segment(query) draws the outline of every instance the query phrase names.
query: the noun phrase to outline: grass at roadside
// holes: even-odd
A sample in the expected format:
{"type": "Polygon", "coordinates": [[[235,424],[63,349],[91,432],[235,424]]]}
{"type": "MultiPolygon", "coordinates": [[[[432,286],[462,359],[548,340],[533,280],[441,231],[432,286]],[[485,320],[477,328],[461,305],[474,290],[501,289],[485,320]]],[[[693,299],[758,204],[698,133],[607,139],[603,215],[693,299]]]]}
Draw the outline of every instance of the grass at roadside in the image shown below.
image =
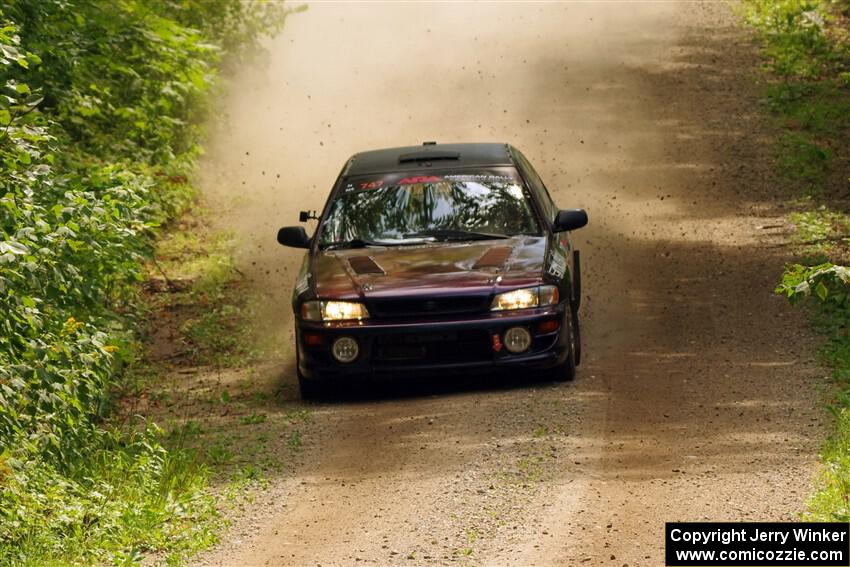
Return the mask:
{"type": "Polygon", "coordinates": [[[798,263],[788,266],[777,291],[796,303],[802,301],[814,303],[813,324],[827,338],[820,354],[832,371],[836,387],[829,408],[835,419],[835,426],[821,453],[823,470],[815,491],[809,501],[809,516],[813,519],[850,521],[850,333],[849,271],[841,265],[850,264],[850,200],[847,195],[850,188],[850,58],[850,2],[843,0],[744,0],[745,18],[756,30],[762,41],[768,87],[765,91],[765,108],[774,121],[778,133],[776,161],[778,178],[794,198],[789,220],[797,229],[792,239],[799,254],[798,263]]]}
{"type": "Polygon", "coordinates": [[[850,125],[850,50],[848,46],[847,3],[815,0],[745,0],[746,19],[757,31],[762,39],[768,83],[764,93],[764,106],[774,120],[779,134],[776,160],[779,176],[798,196],[811,198],[802,204],[803,208],[819,199],[832,200],[841,197],[847,188],[846,166],[850,160],[845,145],[847,130],[850,125]]]}
{"type": "Polygon", "coordinates": [[[196,210],[186,215],[158,242],[153,262],[148,266],[147,294],[148,308],[158,326],[152,330],[154,358],[222,367],[232,366],[237,360],[258,358],[252,350],[253,331],[251,324],[256,307],[250,300],[250,296],[244,289],[244,281],[234,264],[232,252],[233,236],[225,232],[213,233],[203,215],[196,210]]]}
{"type": "Polygon", "coordinates": [[[145,301],[147,314],[145,361],[128,377],[123,400],[125,414],[139,413],[166,427],[164,444],[193,452],[211,479],[218,497],[217,505],[227,507],[251,498],[255,488],[262,488],[270,475],[278,474],[292,465],[293,457],[300,451],[312,417],[310,411],[286,402],[281,379],[287,354],[275,334],[258,325],[263,303],[234,263],[234,236],[211,228],[206,211],[197,206],[162,236],[147,270],[145,301]]]}
{"type": "Polygon", "coordinates": [[[822,351],[825,360],[833,369],[833,377],[837,386],[833,404],[828,407],[835,417],[835,430],[825,444],[821,454],[825,467],[818,489],[809,501],[809,511],[813,520],[850,521],[850,342],[846,333],[850,325],[850,314],[846,308],[839,314],[832,310],[824,313],[821,322],[821,328],[826,332],[829,339],[822,351]]]}
{"type": "Polygon", "coordinates": [[[850,334],[850,299],[847,288],[850,283],[850,269],[823,263],[820,267],[810,268],[802,266],[789,267],[778,290],[787,295],[793,302],[817,300],[813,312],[813,324],[827,339],[820,352],[823,360],[831,369],[835,385],[831,402],[828,407],[835,419],[835,428],[822,449],[821,456],[824,466],[817,489],[809,502],[809,515],[813,520],[850,521],[850,334]]]}
{"type": "MultiPolygon", "coordinates": [[[[207,479],[216,473],[203,450],[186,435],[171,436],[171,424],[152,413],[125,411],[128,397],[120,398],[114,393],[143,392],[159,367],[139,362],[142,356],[138,333],[146,321],[139,285],[162,225],[172,223],[192,201],[190,178],[199,153],[212,97],[221,87],[220,70],[243,63],[262,37],[279,29],[288,11],[278,2],[122,0],[114,3],[89,0],[12,0],[0,3],[0,163],[0,327],[0,555],[0,565],[48,565],[133,564],[148,557],[175,565],[213,540],[218,517],[207,479]]],[[[222,309],[196,312],[187,324],[187,344],[208,357],[231,351],[232,313],[222,309]]],[[[193,285],[194,300],[219,289],[215,274],[227,270],[204,272],[208,290],[193,285]]],[[[151,398],[166,395],[150,389],[151,398]]]]}

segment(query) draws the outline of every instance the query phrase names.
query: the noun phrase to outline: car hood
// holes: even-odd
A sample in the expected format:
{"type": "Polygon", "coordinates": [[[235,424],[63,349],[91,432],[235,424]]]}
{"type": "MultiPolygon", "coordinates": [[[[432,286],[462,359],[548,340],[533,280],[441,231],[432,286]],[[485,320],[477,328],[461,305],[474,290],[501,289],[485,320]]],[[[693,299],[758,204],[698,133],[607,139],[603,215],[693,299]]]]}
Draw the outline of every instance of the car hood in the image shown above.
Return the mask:
{"type": "Polygon", "coordinates": [[[497,288],[536,284],[540,282],[544,269],[546,237],[517,236],[507,239],[454,243],[437,243],[413,246],[363,248],[318,252],[312,264],[312,277],[318,297],[332,299],[375,299],[385,297],[400,297],[421,294],[433,295],[491,293],[497,288]]]}

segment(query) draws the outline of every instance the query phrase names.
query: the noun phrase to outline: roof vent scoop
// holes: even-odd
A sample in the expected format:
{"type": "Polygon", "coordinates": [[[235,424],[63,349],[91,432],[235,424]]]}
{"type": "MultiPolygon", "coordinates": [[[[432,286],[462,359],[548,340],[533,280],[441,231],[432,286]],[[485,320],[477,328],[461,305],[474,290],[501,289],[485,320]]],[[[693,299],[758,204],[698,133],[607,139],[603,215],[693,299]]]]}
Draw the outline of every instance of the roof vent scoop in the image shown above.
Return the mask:
{"type": "Polygon", "coordinates": [[[399,163],[420,162],[428,162],[442,160],[460,160],[461,156],[460,152],[455,151],[433,150],[424,150],[424,151],[401,154],[398,159],[399,163]]]}
{"type": "Polygon", "coordinates": [[[421,145],[426,146],[436,145],[438,143],[435,141],[426,141],[421,145]]]}

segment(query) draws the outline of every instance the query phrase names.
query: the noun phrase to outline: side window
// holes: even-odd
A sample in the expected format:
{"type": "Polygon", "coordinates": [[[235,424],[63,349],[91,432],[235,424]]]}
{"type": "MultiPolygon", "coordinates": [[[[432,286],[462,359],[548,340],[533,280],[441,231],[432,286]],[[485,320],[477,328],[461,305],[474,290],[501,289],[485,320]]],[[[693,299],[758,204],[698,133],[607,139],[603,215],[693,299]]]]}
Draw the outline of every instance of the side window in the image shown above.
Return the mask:
{"type": "Polygon", "coordinates": [[[552,200],[543,182],[528,160],[518,150],[514,150],[515,156],[521,167],[524,175],[527,179],[536,198],[543,208],[550,222],[554,221],[556,215],[559,210],[552,200]]]}

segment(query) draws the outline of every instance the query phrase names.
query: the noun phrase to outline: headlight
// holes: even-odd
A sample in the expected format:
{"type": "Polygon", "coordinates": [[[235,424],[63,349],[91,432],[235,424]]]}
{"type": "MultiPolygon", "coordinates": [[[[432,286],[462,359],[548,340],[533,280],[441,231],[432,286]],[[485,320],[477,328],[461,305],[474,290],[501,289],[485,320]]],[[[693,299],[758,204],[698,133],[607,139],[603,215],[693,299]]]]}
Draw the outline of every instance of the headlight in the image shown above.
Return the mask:
{"type": "Polygon", "coordinates": [[[363,304],[354,302],[334,301],[323,301],[321,304],[322,319],[328,321],[353,320],[359,320],[368,318],[369,314],[366,308],[363,304]]]}
{"type": "Polygon", "coordinates": [[[302,304],[301,313],[303,319],[309,321],[333,321],[360,320],[369,318],[369,312],[363,304],[355,302],[339,301],[307,301],[302,304]]]}
{"type": "Polygon", "coordinates": [[[491,305],[491,311],[522,309],[552,305],[557,304],[559,296],[557,287],[552,285],[546,285],[528,288],[524,288],[502,293],[495,296],[491,305]]]}

